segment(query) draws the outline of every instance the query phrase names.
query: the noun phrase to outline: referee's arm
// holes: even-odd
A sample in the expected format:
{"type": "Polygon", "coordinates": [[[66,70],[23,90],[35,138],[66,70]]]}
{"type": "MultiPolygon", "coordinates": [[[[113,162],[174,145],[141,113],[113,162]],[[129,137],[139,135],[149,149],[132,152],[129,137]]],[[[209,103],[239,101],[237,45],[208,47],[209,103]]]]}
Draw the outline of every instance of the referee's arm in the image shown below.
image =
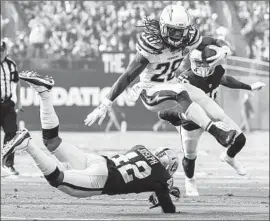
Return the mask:
{"type": "Polygon", "coordinates": [[[21,86],[20,84],[18,71],[15,63],[13,63],[11,68],[13,77],[12,80],[16,85],[16,98],[17,96],[16,108],[18,111],[22,111],[21,98],[20,92],[21,90],[21,86]]]}

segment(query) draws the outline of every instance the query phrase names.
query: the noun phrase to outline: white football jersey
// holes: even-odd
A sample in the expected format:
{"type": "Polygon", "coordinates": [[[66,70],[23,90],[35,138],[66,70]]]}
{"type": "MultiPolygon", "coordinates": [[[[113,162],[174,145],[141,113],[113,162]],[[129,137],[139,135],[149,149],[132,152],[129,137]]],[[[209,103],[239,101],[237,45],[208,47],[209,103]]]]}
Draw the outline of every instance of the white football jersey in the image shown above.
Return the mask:
{"type": "Polygon", "coordinates": [[[202,37],[197,29],[193,28],[190,32],[190,41],[183,51],[182,49],[171,51],[170,48],[164,46],[161,39],[155,36],[148,34],[144,32],[140,35],[137,42],[136,47],[137,52],[139,53],[147,59],[148,59],[149,63],[143,72],[140,76],[140,80],[144,82],[159,83],[166,82],[172,80],[175,76],[175,72],[180,65],[184,57],[199,46],[202,41],[202,37]]]}

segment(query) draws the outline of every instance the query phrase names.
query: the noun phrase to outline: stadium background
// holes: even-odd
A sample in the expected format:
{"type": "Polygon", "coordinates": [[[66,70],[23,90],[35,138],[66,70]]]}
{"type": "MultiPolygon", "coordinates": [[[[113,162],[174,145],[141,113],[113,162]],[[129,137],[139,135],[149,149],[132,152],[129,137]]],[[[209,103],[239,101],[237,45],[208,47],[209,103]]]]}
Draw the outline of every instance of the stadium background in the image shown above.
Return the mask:
{"type": "MultiPolygon", "coordinates": [[[[89,130],[101,131],[105,128],[106,122],[100,127],[96,126],[88,128],[83,125],[83,121],[86,115],[97,106],[108,91],[112,84],[124,70],[135,51],[136,35],[142,30],[135,26],[140,24],[142,18],[147,15],[157,18],[163,8],[173,1],[146,1],[142,2],[128,1],[109,1],[105,2],[93,1],[45,1],[41,2],[33,1],[1,1],[1,36],[8,42],[10,55],[17,63],[20,70],[35,70],[42,74],[52,75],[56,81],[56,86],[54,90],[54,103],[60,116],[62,130],[76,130],[80,131],[89,130]]],[[[255,109],[255,116],[251,121],[252,129],[269,130],[269,13],[269,2],[265,1],[248,2],[242,1],[232,2],[185,1],[177,3],[186,6],[191,17],[192,23],[200,29],[202,35],[209,35],[227,40],[235,53],[226,62],[227,73],[249,83],[259,80],[267,84],[266,89],[256,93],[252,98],[252,103],[255,109]]],[[[156,115],[145,109],[140,100],[135,104],[128,103],[127,99],[128,90],[115,102],[125,114],[128,130],[152,130],[152,126],[158,119],[156,115]]],[[[25,111],[20,114],[20,118],[30,130],[36,130],[40,128],[38,113],[38,101],[34,93],[23,82],[22,93],[22,102],[25,111]]],[[[225,89],[221,87],[218,100],[220,104],[225,110],[238,124],[241,120],[240,111],[240,104],[245,91],[225,89]]],[[[167,124],[167,130],[173,130],[171,126],[167,124]]]]}

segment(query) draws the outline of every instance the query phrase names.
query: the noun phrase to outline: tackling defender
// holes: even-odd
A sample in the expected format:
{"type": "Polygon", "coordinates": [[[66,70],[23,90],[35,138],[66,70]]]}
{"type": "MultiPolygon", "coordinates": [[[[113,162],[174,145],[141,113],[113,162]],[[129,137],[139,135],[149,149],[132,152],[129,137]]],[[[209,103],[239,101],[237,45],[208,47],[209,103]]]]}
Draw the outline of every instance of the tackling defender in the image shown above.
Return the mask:
{"type": "MultiPolygon", "coordinates": [[[[158,148],[154,154],[150,152],[147,148],[141,145],[137,145],[129,150],[124,154],[118,154],[110,158],[90,153],[84,153],[76,147],[60,138],[58,134],[59,130],[59,119],[55,112],[51,99],[50,91],[54,84],[53,79],[47,77],[43,78],[32,72],[22,72],[19,77],[24,80],[32,86],[38,93],[40,100],[40,117],[42,128],[43,141],[48,150],[65,166],[66,170],[59,169],[57,162],[49,156],[44,153],[34,142],[26,129],[19,131],[13,139],[3,148],[2,155],[4,157],[17,150],[25,149],[34,160],[37,165],[50,185],[71,196],[82,198],[103,194],[111,195],[122,194],[147,192],[149,191],[154,192],[164,213],[175,213],[175,206],[171,199],[170,194],[179,197],[180,193],[177,187],[173,187],[173,180],[172,176],[178,167],[178,159],[173,150],[166,148],[158,148]]],[[[158,203],[150,202],[155,205],[158,203]]]]}
{"type": "MultiPolygon", "coordinates": [[[[225,69],[220,65],[210,68],[205,59],[206,55],[205,50],[202,51],[194,50],[190,55],[185,58],[176,74],[179,74],[179,80],[183,83],[191,84],[202,90],[202,91],[215,101],[219,85],[235,89],[242,89],[255,91],[260,89],[266,85],[260,81],[253,84],[249,85],[239,81],[233,77],[225,75],[225,69]]],[[[198,142],[204,130],[199,126],[191,121],[184,120],[175,110],[168,110],[166,111],[162,111],[158,113],[159,117],[160,118],[168,121],[175,126],[181,136],[181,140],[184,153],[184,157],[182,161],[182,165],[186,176],[185,183],[186,195],[191,196],[197,196],[199,195],[194,174],[195,168],[195,161],[197,157],[197,148],[198,142]]],[[[216,106],[212,106],[213,111],[222,116],[222,117],[229,126],[237,131],[233,144],[228,148],[226,152],[222,153],[220,157],[222,161],[226,162],[235,169],[239,175],[245,175],[246,172],[243,166],[234,158],[241,150],[245,146],[246,138],[243,132],[233,120],[227,116],[223,117],[225,114],[223,110],[216,103],[216,106]]],[[[193,96],[191,92],[191,97],[193,96]]]]}
{"type": "Polygon", "coordinates": [[[202,93],[193,100],[189,98],[188,90],[196,90],[196,87],[189,86],[189,88],[184,84],[178,82],[175,73],[185,56],[195,49],[203,50],[206,45],[216,45],[214,49],[217,53],[208,59],[213,65],[221,61],[230,53],[230,49],[224,41],[215,39],[210,37],[202,37],[197,29],[190,24],[190,20],[185,8],[179,5],[169,5],[162,11],[159,21],[152,19],[146,19],[145,22],[144,30],[138,39],[136,46],[137,53],[125,71],[114,84],[110,92],[100,105],[89,114],[85,120],[85,124],[90,126],[99,119],[98,123],[101,124],[113,102],[127,87],[136,77],[140,76],[140,84],[137,95],[143,90],[142,100],[146,108],[154,112],[162,110],[174,108],[185,116],[189,120],[195,122],[215,137],[219,143],[226,147],[233,141],[236,131],[225,129],[224,125],[221,121],[217,122],[212,121],[215,117],[215,113],[211,113],[211,107],[209,103],[214,102],[202,93]]]}

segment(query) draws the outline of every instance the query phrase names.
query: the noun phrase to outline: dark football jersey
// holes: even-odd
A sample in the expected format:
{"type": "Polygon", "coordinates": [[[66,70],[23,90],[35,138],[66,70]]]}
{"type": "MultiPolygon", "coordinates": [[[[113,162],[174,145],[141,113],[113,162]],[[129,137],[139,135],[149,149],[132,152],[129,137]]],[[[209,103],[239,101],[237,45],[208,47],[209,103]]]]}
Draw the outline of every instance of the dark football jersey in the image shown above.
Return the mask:
{"type": "MultiPolygon", "coordinates": [[[[220,65],[214,69],[214,73],[213,74],[209,76],[204,78],[196,75],[191,69],[189,69],[185,72],[179,75],[179,79],[183,82],[189,83],[204,91],[207,95],[213,99],[216,99],[217,95],[217,90],[220,84],[222,76],[224,75],[225,71],[225,69],[220,65]]],[[[183,120],[182,121],[181,125],[182,123],[183,128],[189,131],[195,130],[200,128],[198,125],[191,121],[183,120]]]]}
{"type": "Polygon", "coordinates": [[[128,151],[124,154],[116,155],[109,159],[107,157],[108,173],[108,179],[102,192],[102,194],[114,195],[117,194],[138,193],[151,191],[152,192],[157,190],[155,188],[158,183],[165,187],[164,189],[168,189],[169,185],[172,180],[169,174],[160,162],[148,149],[141,145],[137,145],[128,151]]]}
{"type": "Polygon", "coordinates": [[[191,69],[179,75],[179,79],[182,81],[184,81],[188,82],[193,85],[202,90],[209,96],[213,99],[216,99],[217,91],[217,89],[220,84],[221,79],[225,72],[225,69],[220,65],[214,69],[214,73],[213,74],[209,76],[204,78],[196,75],[191,69]]]}

